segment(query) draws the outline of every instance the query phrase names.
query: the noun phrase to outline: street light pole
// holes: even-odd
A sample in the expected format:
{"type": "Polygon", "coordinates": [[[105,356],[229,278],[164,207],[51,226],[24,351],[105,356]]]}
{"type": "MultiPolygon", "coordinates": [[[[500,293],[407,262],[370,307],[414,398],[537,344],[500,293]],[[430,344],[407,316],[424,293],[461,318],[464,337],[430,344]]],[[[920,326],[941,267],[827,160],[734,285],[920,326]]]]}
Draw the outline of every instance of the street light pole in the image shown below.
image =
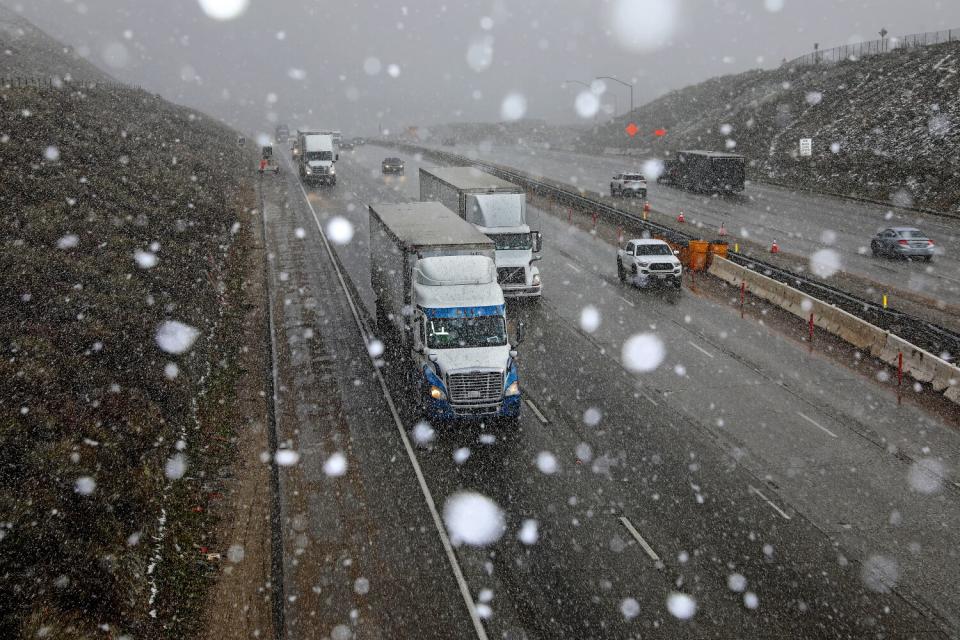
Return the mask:
{"type": "Polygon", "coordinates": [[[625,82],[614,77],[610,76],[599,76],[595,79],[607,79],[612,80],[630,88],[630,111],[632,112],[634,109],[634,88],[633,84],[625,82]]]}

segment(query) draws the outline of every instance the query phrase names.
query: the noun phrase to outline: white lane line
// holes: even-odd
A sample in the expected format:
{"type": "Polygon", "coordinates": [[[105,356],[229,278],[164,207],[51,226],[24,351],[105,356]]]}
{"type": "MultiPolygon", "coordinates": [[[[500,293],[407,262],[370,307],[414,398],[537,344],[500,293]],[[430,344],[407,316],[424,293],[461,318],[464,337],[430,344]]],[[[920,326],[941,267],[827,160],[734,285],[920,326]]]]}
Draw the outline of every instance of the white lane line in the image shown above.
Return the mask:
{"type": "Polygon", "coordinates": [[[582,270],[571,263],[569,262],[565,262],[566,265],[570,268],[574,270],[576,272],[581,274],[582,270]]]}
{"type": "Polygon", "coordinates": [[[656,553],[640,534],[630,521],[626,517],[622,516],[619,519],[621,523],[641,546],[650,558],[655,562],[660,563],[660,558],[656,553]]]}
{"type": "MultiPolygon", "coordinates": [[[[464,576],[423,473],[381,371],[374,361],[374,357],[369,354],[369,359],[393,418],[431,516],[474,627],[478,640],[489,640],[464,576]]],[[[301,182],[298,185],[311,212],[321,236],[322,241],[336,273],[349,305],[356,324],[368,348],[371,339],[361,319],[329,242],[324,232],[319,218],[301,182]]]]}
{"type": "Polygon", "coordinates": [[[693,342],[688,340],[687,342],[696,349],[698,350],[710,358],[713,359],[715,356],[706,350],[699,346],[693,342]]]}
{"type": "Polygon", "coordinates": [[[627,299],[622,296],[618,296],[621,300],[627,304],[632,307],[635,307],[635,303],[627,299]]]}
{"type": "Polygon", "coordinates": [[[544,424],[548,424],[550,422],[546,417],[533,402],[533,401],[528,398],[524,398],[525,402],[535,414],[540,421],[544,424]]]}
{"type": "Polygon", "coordinates": [[[786,520],[790,520],[791,517],[765,496],[762,492],[751,485],[748,485],[749,490],[759,496],[781,516],[786,520]]]}
{"type": "Polygon", "coordinates": [[[834,433],[803,413],[798,411],[798,415],[807,421],[823,431],[832,437],[837,438],[838,436],[834,433]]]}

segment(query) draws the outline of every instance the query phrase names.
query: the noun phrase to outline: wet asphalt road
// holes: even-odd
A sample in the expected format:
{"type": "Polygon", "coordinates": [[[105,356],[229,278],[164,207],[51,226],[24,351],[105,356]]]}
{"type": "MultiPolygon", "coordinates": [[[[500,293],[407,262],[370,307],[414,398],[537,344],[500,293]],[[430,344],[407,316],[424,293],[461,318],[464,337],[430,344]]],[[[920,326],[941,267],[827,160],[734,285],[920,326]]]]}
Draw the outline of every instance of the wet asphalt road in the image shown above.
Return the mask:
{"type": "MultiPolygon", "coordinates": [[[[903,289],[923,294],[933,300],[954,303],[960,299],[960,220],[919,213],[893,207],[797,191],[774,185],[751,182],[743,193],[728,197],[712,197],[658,184],[652,179],[648,183],[650,202],[655,209],[676,215],[682,209],[689,224],[703,223],[706,228],[716,230],[724,223],[732,239],[749,238],[767,247],[776,239],[782,251],[808,257],[820,250],[828,249],[836,252],[837,266],[842,270],[903,289]],[[940,253],[931,264],[870,256],[870,238],[879,230],[889,226],[918,226],[936,241],[940,253]]],[[[561,151],[484,145],[436,148],[510,166],[607,195],[611,176],[626,170],[640,170],[642,164],[638,159],[592,156],[561,151]]]]}
{"type": "MultiPolygon", "coordinates": [[[[528,341],[520,348],[522,383],[529,401],[520,429],[449,427],[417,455],[438,508],[455,492],[471,488],[493,498],[506,511],[507,534],[491,548],[458,548],[457,557],[475,602],[492,593],[489,637],[805,637],[934,636],[944,625],[956,629],[957,592],[950,567],[957,565],[957,494],[951,480],[960,447],[955,431],[907,404],[892,414],[890,391],[827,360],[808,356],[805,348],[688,291],[675,301],[616,284],[612,248],[543,214],[545,300],[508,310],[528,323],[528,341]],[[628,336],[654,332],[666,345],[665,362],[650,374],[630,374],[620,364],[620,346],[628,336]],[[919,496],[907,481],[912,464],[930,456],[941,464],[940,492],[919,496]],[[691,595],[698,605],[692,620],[680,621],[665,606],[672,591],[691,595]],[[591,334],[579,327],[580,310],[588,303],[599,309],[602,325],[591,334]],[[878,579],[864,578],[866,558],[880,558],[891,593],[878,579]],[[516,539],[523,519],[537,520],[539,537],[531,546],[516,539]],[[540,452],[553,453],[559,470],[545,475],[534,462],[540,452]],[[748,609],[738,585],[740,575],[760,604],[748,609]],[[638,602],[636,617],[626,618],[620,608],[628,597],[638,602]],[[471,452],[465,464],[454,463],[453,452],[464,447],[471,452]]],[[[338,619],[362,636],[472,637],[469,619],[382,400],[376,395],[359,336],[347,317],[300,188],[288,172],[273,187],[290,205],[267,218],[288,355],[281,392],[282,428],[303,459],[287,473],[287,591],[298,596],[287,606],[289,637],[329,632],[338,619]],[[346,451],[351,471],[341,479],[329,479],[319,467],[333,450],[346,451]],[[369,591],[357,593],[357,578],[369,580],[369,591]]],[[[336,251],[366,306],[370,301],[365,202],[414,199],[418,190],[415,159],[408,159],[406,178],[378,175],[384,149],[364,147],[341,157],[338,187],[311,191],[310,200],[320,221],[338,214],[354,223],[354,237],[336,251]]],[[[389,362],[387,377],[407,428],[416,422],[389,362]]]]}

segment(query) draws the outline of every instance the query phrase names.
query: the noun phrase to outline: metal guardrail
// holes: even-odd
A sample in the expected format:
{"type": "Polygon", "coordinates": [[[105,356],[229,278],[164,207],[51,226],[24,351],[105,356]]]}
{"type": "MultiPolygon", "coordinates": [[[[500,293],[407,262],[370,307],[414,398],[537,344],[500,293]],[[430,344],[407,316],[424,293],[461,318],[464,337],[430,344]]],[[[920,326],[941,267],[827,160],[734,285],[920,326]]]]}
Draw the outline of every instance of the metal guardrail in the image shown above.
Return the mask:
{"type": "Polygon", "coordinates": [[[928,46],[960,40],[960,28],[927,32],[854,43],[815,51],[784,62],[781,67],[814,65],[819,64],[835,64],[842,61],[859,59],[868,56],[885,54],[895,51],[928,46]]]}
{"type": "MultiPolygon", "coordinates": [[[[936,355],[948,352],[955,360],[960,358],[960,334],[912,315],[857,297],[838,288],[789,271],[752,257],[730,251],[727,256],[730,261],[787,284],[813,297],[842,309],[884,330],[895,334],[917,346],[936,355]]],[[[673,243],[683,245],[696,238],[680,231],[650,221],[589,196],[570,186],[548,180],[534,178],[522,172],[447,152],[396,142],[376,142],[382,145],[401,148],[410,153],[429,154],[452,164],[471,165],[519,185],[536,194],[576,208],[595,212],[639,226],[673,243]]]]}

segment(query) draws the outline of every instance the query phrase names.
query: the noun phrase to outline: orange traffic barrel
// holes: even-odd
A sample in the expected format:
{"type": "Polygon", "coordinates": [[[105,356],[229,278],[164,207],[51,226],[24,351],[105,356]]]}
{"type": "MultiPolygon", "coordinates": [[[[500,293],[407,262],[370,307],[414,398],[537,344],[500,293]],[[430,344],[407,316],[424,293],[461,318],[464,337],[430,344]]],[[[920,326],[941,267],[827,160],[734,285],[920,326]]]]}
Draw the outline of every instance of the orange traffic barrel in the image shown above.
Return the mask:
{"type": "Polygon", "coordinates": [[[687,259],[685,263],[686,268],[695,272],[705,271],[707,265],[708,257],[710,245],[709,241],[699,240],[689,240],[687,259]]]}

